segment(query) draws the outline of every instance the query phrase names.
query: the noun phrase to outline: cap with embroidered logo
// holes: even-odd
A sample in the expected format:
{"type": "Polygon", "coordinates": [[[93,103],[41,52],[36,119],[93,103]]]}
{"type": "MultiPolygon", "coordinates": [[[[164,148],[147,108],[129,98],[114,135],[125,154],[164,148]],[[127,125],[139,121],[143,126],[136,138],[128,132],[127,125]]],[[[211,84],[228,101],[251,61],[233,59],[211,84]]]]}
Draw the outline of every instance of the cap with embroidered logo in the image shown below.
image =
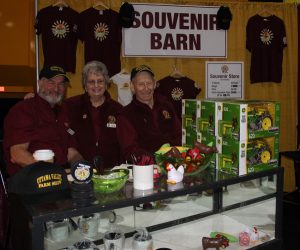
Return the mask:
{"type": "Polygon", "coordinates": [[[39,79],[45,78],[50,79],[57,76],[62,76],[64,77],[66,82],[70,82],[69,81],[68,75],[67,77],[65,70],[62,67],[58,66],[46,66],[40,71],[39,75],[39,79]]]}
{"type": "Polygon", "coordinates": [[[57,200],[57,199],[66,197],[66,194],[69,194],[69,184],[66,173],[63,167],[57,165],[52,163],[41,161],[28,165],[21,169],[15,174],[11,177],[9,181],[9,185],[8,189],[10,193],[15,193],[21,195],[25,199],[30,202],[43,201],[57,200]]]}
{"type": "Polygon", "coordinates": [[[150,73],[154,78],[154,74],[152,70],[149,66],[145,65],[140,65],[140,66],[133,68],[131,72],[131,81],[138,73],[142,72],[146,72],[150,73]]]}

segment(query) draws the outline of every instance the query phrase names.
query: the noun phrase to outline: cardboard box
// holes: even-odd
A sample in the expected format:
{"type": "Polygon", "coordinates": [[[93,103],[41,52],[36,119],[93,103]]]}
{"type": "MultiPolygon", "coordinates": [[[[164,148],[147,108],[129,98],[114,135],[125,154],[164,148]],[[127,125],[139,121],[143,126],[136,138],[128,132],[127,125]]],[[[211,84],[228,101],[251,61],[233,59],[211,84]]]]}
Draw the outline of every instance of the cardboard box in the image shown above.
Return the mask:
{"type": "Polygon", "coordinates": [[[279,134],[269,137],[252,139],[248,141],[238,141],[234,139],[230,138],[218,138],[217,144],[222,144],[216,147],[221,148],[219,153],[217,155],[217,168],[222,171],[229,173],[233,173],[237,175],[242,175],[267,169],[278,166],[279,150],[279,134]]]}
{"type": "MultiPolygon", "coordinates": [[[[212,135],[209,133],[198,133],[198,138],[200,139],[199,141],[204,144],[209,146],[213,146],[217,147],[217,137],[212,135]]],[[[216,167],[216,155],[218,154],[214,154],[214,156],[212,158],[211,163],[213,163],[216,167]]]]}
{"type": "Polygon", "coordinates": [[[217,121],[216,117],[217,113],[216,107],[217,108],[216,102],[212,100],[201,100],[201,112],[199,116],[197,118],[197,131],[203,133],[209,134],[213,136],[216,136],[217,121]]]}
{"type": "Polygon", "coordinates": [[[218,136],[226,138],[231,138],[242,141],[246,140],[251,139],[274,136],[274,135],[279,133],[280,117],[280,106],[279,102],[259,101],[224,101],[218,110],[222,109],[222,118],[218,122],[218,136]]]}
{"type": "Polygon", "coordinates": [[[201,102],[200,100],[192,99],[183,99],[182,102],[182,128],[185,129],[185,128],[192,127],[196,130],[196,123],[197,117],[201,116],[200,115],[201,107],[201,102]]]}
{"type": "Polygon", "coordinates": [[[196,140],[199,141],[201,140],[201,136],[200,133],[197,133],[196,130],[190,127],[189,127],[185,129],[182,129],[182,146],[192,148],[194,143],[196,140]]]}

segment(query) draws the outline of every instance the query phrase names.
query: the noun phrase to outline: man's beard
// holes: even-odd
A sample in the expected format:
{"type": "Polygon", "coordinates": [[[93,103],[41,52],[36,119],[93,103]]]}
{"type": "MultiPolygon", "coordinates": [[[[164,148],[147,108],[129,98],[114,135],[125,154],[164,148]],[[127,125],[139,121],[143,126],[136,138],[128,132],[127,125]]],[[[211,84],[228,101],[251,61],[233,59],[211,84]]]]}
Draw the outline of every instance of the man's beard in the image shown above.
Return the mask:
{"type": "Polygon", "coordinates": [[[64,94],[59,94],[55,97],[51,97],[53,96],[48,95],[44,92],[41,89],[38,94],[39,94],[39,96],[45,100],[52,106],[53,106],[59,103],[63,100],[64,94]]]}

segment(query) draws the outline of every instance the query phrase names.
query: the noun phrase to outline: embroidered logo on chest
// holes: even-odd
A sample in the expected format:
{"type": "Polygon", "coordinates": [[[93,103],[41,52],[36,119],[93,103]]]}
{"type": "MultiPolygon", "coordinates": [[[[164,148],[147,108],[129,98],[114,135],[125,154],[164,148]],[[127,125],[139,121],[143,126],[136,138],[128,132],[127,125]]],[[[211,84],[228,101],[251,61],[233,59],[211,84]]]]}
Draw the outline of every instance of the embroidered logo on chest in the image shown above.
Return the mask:
{"type": "Polygon", "coordinates": [[[96,39],[97,40],[101,42],[102,41],[106,39],[109,33],[109,29],[107,25],[104,23],[97,23],[94,28],[94,35],[96,39]]]}
{"type": "Polygon", "coordinates": [[[182,99],[183,94],[183,90],[181,88],[177,87],[175,88],[171,91],[171,95],[173,100],[178,101],[182,99]]]}
{"type": "Polygon", "coordinates": [[[263,29],[260,34],[260,38],[263,44],[268,45],[270,45],[271,44],[274,37],[274,35],[272,31],[268,29],[263,29]]]}
{"type": "Polygon", "coordinates": [[[171,115],[170,114],[167,110],[163,110],[162,113],[165,119],[171,119],[171,115]]]}
{"type": "Polygon", "coordinates": [[[54,22],[51,28],[53,35],[58,38],[62,38],[61,39],[66,37],[69,32],[69,27],[68,23],[62,20],[59,20],[54,22]]]}
{"type": "Polygon", "coordinates": [[[107,127],[114,128],[116,128],[116,117],[112,115],[109,115],[107,120],[108,122],[107,123],[107,127]]]}

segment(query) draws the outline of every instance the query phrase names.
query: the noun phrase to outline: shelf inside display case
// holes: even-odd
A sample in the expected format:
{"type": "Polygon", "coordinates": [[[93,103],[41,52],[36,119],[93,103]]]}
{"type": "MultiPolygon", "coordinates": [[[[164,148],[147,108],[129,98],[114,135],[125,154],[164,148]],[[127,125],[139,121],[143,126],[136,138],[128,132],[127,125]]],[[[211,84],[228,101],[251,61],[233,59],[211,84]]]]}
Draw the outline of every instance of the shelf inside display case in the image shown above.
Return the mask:
{"type": "MultiPolygon", "coordinates": [[[[179,185],[168,185],[164,177],[155,183],[154,189],[150,191],[138,191],[133,189],[132,183],[128,182],[120,192],[108,195],[96,194],[96,202],[86,207],[76,207],[70,198],[47,203],[31,204],[24,202],[17,197],[13,199],[18,200],[19,208],[25,210],[28,216],[27,220],[32,221],[31,233],[32,249],[63,249],[84,238],[79,229],[73,229],[67,240],[60,242],[53,242],[43,227],[46,222],[71,218],[77,223],[80,216],[96,213],[100,214],[100,221],[98,227],[98,232],[93,238],[86,237],[102,248],[104,232],[112,226],[105,217],[101,218],[108,211],[114,210],[116,214],[116,220],[113,226],[120,228],[125,234],[127,247],[136,228],[146,228],[154,235],[154,245],[160,241],[160,236],[173,230],[177,238],[189,236],[188,230],[189,225],[199,225],[198,236],[193,241],[198,242],[200,247],[202,236],[208,235],[210,230],[227,230],[236,224],[236,231],[232,232],[236,234],[240,230],[253,226],[251,216],[255,216],[254,212],[249,212],[249,216],[241,215],[243,219],[250,218],[250,223],[233,216],[240,212],[245,211],[252,206],[259,205],[264,206],[264,202],[273,201],[273,212],[264,213],[262,208],[257,209],[257,217],[261,213],[262,217],[274,219],[272,222],[266,220],[265,224],[272,224],[272,232],[268,232],[271,238],[270,242],[275,243],[281,239],[281,212],[280,201],[282,197],[282,167],[238,177],[222,173],[209,169],[196,176],[187,178],[179,185]],[[143,209],[143,204],[151,203],[152,209],[143,209]],[[184,228],[182,236],[178,236],[180,228],[184,228]],[[223,226],[219,228],[217,221],[223,221],[223,226]],[[208,221],[211,228],[205,226],[208,221]],[[229,226],[225,227],[228,220],[229,226]]],[[[193,226],[190,233],[193,234],[193,226]]],[[[266,205],[267,209],[271,205],[266,205]]],[[[168,243],[163,241],[163,245],[168,243]]]]}

